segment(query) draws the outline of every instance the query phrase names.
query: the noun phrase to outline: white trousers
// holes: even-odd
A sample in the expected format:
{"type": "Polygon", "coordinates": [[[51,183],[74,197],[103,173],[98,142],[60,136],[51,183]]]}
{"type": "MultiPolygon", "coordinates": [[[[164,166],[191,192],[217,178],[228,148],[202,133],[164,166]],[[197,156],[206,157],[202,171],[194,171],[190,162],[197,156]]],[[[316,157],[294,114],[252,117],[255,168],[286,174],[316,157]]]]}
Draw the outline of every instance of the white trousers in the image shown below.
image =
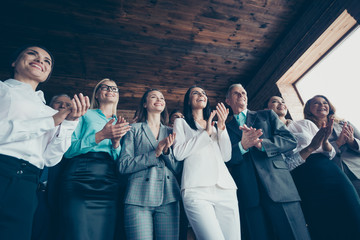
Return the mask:
{"type": "Polygon", "coordinates": [[[215,185],[210,187],[202,187],[186,189],[182,190],[182,195],[185,211],[190,224],[192,227],[198,240],[241,240],[240,226],[240,222],[237,197],[235,189],[223,189],[215,185]]]}

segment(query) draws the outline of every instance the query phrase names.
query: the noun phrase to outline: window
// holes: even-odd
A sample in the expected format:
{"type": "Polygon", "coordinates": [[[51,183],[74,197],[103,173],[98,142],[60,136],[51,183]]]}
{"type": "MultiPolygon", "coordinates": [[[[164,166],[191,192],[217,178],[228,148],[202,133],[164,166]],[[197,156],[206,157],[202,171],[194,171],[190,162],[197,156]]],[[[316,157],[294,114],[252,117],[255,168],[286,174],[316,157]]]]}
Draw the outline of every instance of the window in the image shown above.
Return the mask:
{"type": "Polygon", "coordinates": [[[322,59],[295,84],[301,99],[305,102],[316,94],[325,95],[332,103],[336,109],[336,114],[339,118],[343,118],[351,122],[360,130],[360,60],[360,28],[358,25],[355,29],[322,59]]]}
{"type": "MultiPolygon", "coordinates": [[[[355,126],[360,125],[347,115],[344,115],[343,112],[352,112],[357,113],[360,117],[359,107],[350,111],[343,109],[342,105],[339,105],[335,99],[333,101],[333,93],[322,92],[321,90],[330,88],[329,86],[339,90],[344,78],[349,79],[348,70],[337,70],[337,67],[331,70],[335,70],[341,75],[337,75],[337,84],[327,82],[323,83],[319,83],[318,79],[320,79],[319,75],[328,80],[325,76],[327,71],[322,71],[318,73],[320,66],[329,59],[331,59],[331,53],[343,47],[339,43],[351,38],[356,35],[359,30],[356,30],[357,22],[345,9],[337,18],[321,35],[283,75],[276,83],[280,91],[288,106],[289,112],[294,120],[303,119],[303,105],[308,99],[317,94],[326,95],[333,103],[337,110],[337,115],[341,118],[345,118],[355,124],[355,126]],[[314,74],[319,73],[316,77],[311,78],[311,84],[306,86],[301,86],[307,82],[303,79],[309,78],[308,74],[314,74]],[[353,35],[348,33],[353,31],[353,35]]],[[[337,92],[337,95],[343,94],[344,98],[349,105],[356,105],[350,101],[357,101],[351,97],[349,89],[360,89],[359,81],[352,80],[352,86],[348,86],[348,90],[342,90],[343,93],[337,92]]],[[[356,67],[344,64],[348,68],[360,69],[360,65],[356,67]]],[[[352,50],[357,58],[360,55],[359,51],[352,50]]],[[[353,76],[360,80],[360,74],[353,76]]],[[[360,61],[352,60],[351,62],[355,64],[360,61]]],[[[353,96],[360,95],[360,92],[353,96]]],[[[357,105],[360,105],[358,99],[357,105]]]]}

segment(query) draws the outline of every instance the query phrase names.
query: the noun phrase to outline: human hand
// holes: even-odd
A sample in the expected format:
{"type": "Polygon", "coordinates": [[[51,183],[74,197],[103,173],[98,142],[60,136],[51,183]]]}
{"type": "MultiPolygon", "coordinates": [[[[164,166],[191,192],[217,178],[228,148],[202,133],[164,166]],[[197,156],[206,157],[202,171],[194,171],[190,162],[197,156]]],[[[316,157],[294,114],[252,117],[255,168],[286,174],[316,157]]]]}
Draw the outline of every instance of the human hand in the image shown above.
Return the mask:
{"type": "Polygon", "coordinates": [[[250,148],[254,146],[258,148],[259,149],[261,149],[263,140],[259,138],[262,134],[263,135],[262,129],[257,129],[252,127],[248,127],[245,123],[244,125],[239,127],[239,128],[242,132],[242,136],[241,143],[244,149],[244,150],[248,150],[250,148]]]}
{"type": "Polygon", "coordinates": [[[311,153],[319,148],[322,144],[325,138],[325,130],[324,128],[320,128],[319,130],[312,139],[310,144],[309,144],[308,148],[311,153]]]}
{"type": "Polygon", "coordinates": [[[229,109],[225,107],[226,106],[222,103],[218,103],[218,105],[216,107],[216,114],[218,118],[218,125],[217,123],[218,129],[224,130],[225,128],[225,122],[227,118],[229,113],[229,109]]]}
{"type": "Polygon", "coordinates": [[[79,97],[76,94],[72,100],[72,106],[69,108],[60,110],[55,114],[53,116],[55,126],[57,126],[61,124],[65,119],[70,121],[74,121],[79,119],[78,118],[85,114],[88,109],[90,106],[90,102],[88,96],[83,96],[80,92],[79,97]]]}
{"type": "Polygon", "coordinates": [[[346,122],[344,125],[343,129],[344,129],[345,134],[346,138],[346,142],[350,144],[352,144],[353,143],[355,139],[354,135],[354,131],[353,127],[346,122]]]}
{"type": "Polygon", "coordinates": [[[72,106],[70,107],[71,111],[67,117],[66,116],[66,120],[73,121],[78,120],[78,118],[82,116],[86,113],[90,106],[90,101],[88,96],[83,96],[83,95],[81,92],[78,97],[75,93],[73,100],[72,98],[72,106]]]}
{"type": "Polygon", "coordinates": [[[337,140],[336,141],[337,146],[340,147],[345,144],[347,143],[352,144],[354,141],[354,132],[352,127],[346,122],[345,122],[341,132],[337,140]]]}
{"type": "Polygon", "coordinates": [[[173,145],[176,135],[176,133],[172,133],[174,134],[169,134],[169,136],[160,141],[157,147],[155,152],[156,156],[157,157],[158,157],[162,154],[160,153],[168,154],[169,148],[173,145]]]}
{"type": "Polygon", "coordinates": [[[123,117],[119,116],[117,121],[112,127],[116,133],[116,137],[111,138],[113,148],[116,149],[120,144],[120,140],[131,128],[131,126],[129,124],[123,117]]]}
{"type": "Polygon", "coordinates": [[[324,138],[322,144],[323,151],[324,150],[330,152],[332,149],[332,147],[329,141],[328,140],[333,131],[334,118],[330,118],[332,119],[329,119],[328,123],[325,127],[325,123],[322,128],[324,129],[324,138]]]}
{"type": "Polygon", "coordinates": [[[125,135],[127,131],[131,130],[131,126],[121,117],[119,117],[115,125],[113,125],[115,118],[113,118],[108,122],[105,125],[102,130],[101,130],[95,134],[95,142],[98,143],[105,139],[110,139],[114,140],[113,145],[114,147],[114,141],[115,143],[120,141],[121,137],[125,135]]]}
{"type": "Polygon", "coordinates": [[[213,130],[213,128],[214,124],[213,119],[216,114],[216,110],[213,110],[210,114],[209,119],[207,121],[206,130],[209,136],[210,136],[213,130]]]}

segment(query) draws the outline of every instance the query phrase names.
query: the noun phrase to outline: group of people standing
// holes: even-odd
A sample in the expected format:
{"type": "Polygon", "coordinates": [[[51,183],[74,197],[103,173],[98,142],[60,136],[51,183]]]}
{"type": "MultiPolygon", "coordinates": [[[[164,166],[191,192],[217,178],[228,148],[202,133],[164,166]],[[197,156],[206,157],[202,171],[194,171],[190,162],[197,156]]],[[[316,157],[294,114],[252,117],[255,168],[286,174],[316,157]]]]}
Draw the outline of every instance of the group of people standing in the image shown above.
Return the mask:
{"type": "Polygon", "coordinates": [[[265,103],[265,110],[255,112],[247,109],[247,92],[241,84],[233,84],[228,89],[224,103],[218,103],[213,111],[204,87],[191,86],[184,96],[183,113],[175,115],[174,125],[168,126],[169,117],[164,96],[158,89],[148,89],[142,97],[136,113],[136,122],[131,124],[116,114],[119,97],[119,89],[113,80],[103,79],[95,86],[91,100],[80,93],[71,99],[65,95],[58,96],[49,107],[45,105],[42,91],[36,91],[38,84],[47,80],[53,68],[54,58],[45,47],[34,45],[28,45],[18,50],[10,62],[13,71],[12,78],[0,83],[0,176],[0,239],[41,239],[37,234],[42,220],[40,212],[42,204],[49,205],[51,229],[43,239],[80,240],[147,239],[178,239],[183,229],[180,225],[181,214],[185,216],[197,239],[212,240],[253,240],[360,239],[360,201],[359,197],[360,155],[360,136],[355,127],[335,117],[335,109],[326,97],[318,95],[308,101],[304,107],[305,120],[295,122],[287,119],[287,108],[282,98],[275,95],[265,103]],[[44,184],[49,197],[41,197],[41,188],[44,184]]]}

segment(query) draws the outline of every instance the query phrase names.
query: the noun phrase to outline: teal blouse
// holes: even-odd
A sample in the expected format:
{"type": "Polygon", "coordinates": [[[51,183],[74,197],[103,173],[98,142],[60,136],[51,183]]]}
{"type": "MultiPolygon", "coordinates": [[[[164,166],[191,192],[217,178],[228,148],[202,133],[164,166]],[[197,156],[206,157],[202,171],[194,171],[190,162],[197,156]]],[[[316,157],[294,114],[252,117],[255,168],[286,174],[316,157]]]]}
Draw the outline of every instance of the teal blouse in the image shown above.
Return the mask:
{"type": "Polygon", "coordinates": [[[106,152],[110,154],[113,158],[115,160],[120,156],[121,146],[113,150],[111,139],[105,139],[97,144],[95,141],[95,134],[101,130],[102,130],[106,123],[112,119],[105,116],[100,109],[89,109],[86,114],[82,116],[79,120],[78,126],[72,134],[71,145],[70,147],[64,155],[67,158],[71,158],[83,154],[90,152],[106,152]]]}

